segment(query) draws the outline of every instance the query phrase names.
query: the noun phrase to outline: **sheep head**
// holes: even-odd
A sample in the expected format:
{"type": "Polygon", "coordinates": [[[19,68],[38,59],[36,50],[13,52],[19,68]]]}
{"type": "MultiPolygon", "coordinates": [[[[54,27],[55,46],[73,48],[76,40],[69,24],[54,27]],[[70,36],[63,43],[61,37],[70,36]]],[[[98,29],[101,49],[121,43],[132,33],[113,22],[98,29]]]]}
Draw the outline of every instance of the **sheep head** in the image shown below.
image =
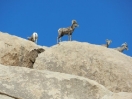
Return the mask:
{"type": "Polygon", "coordinates": [[[128,49],[128,44],[126,42],[121,45],[121,46],[125,48],[127,51],[128,49]]]}
{"type": "Polygon", "coordinates": [[[79,27],[79,26],[76,20],[72,20],[72,25],[76,26],[74,27],[79,27]]]}
{"type": "Polygon", "coordinates": [[[112,44],[112,40],[106,39],[106,41],[108,44],[108,46],[111,42],[112,44]]]}

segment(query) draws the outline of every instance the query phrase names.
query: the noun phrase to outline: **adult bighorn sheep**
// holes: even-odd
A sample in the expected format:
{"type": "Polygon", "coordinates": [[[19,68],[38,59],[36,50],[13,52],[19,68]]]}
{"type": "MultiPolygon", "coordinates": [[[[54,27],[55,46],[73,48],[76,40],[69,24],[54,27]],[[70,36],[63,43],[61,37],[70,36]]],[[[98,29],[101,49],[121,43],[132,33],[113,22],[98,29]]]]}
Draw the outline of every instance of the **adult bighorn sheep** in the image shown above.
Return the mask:
{"type": "Polygon", "coordinates": [[[26,37],[29,38],[27,39],[33,42],[37,43],[38,35],[35,31],[30,37],[26,37]]]}
{"type": "Polygon", "coordinates": [[[121,47],[113,48],[116,50],[120,52],[123,52],[124,50],[128,50],[128,44],[126,42],[122,44],[121,47]]]}
{"type": "Polygon", "coordinates": [[[75,28],[79,26],[76,20],[72,20],[72,25],[70,27],[64,28],[59,28],[58,31],[57,43],[59,43],[59,40],[61,43],[61,37],[65,35],[68,35],[68,40],[71,41],[71,37],[73,32],[75,28]]]}
{"type": "Polygon", "coordinates": [[[110,44],[111,42],[112,44],[112,40],[110,40],[106,39],[106,44],[101,45],[108,48],[110,44]]]}

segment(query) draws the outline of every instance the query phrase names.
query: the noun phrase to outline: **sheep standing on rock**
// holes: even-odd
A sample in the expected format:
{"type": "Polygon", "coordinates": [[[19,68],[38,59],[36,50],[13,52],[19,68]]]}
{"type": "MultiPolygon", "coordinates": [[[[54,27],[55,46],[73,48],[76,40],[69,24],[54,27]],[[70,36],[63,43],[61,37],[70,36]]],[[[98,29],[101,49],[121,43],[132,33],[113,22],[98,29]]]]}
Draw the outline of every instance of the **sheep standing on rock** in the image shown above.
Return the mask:
{"type": "Polygon", "coordinates": [[[108,48],[110,44],[111,42],[112,44],[112,40],[110,40],[106,39],[106,44],[101,45],[108,48]]]}
{"type": "Polygon", "coordinates": [[[72,20],[72,25],[70,27],[64,28],[59,28],[58,31],[57,43],[59,43],[59,40],[61,43],[61,37],[64,35],[68,35],[68,40],[71,41],[71,37],[73,32],[75,28],[79,26],[80,25],[78,25],[76,20],[72,20]]]}
{"type": "Polygon", "coordinates": [[[37,44],[38,35],[35,31],[31,36],[32,37],[28,37],[28,41],[29,40],[36,43],[37,44]]]}
{"type": "Polygon", "coordinates": [[[123,52],[124,50],[128,50],[128,46],[126,42],[122,44],[121,47],[113,48],[116,50],[120,52],[123,52]]]}

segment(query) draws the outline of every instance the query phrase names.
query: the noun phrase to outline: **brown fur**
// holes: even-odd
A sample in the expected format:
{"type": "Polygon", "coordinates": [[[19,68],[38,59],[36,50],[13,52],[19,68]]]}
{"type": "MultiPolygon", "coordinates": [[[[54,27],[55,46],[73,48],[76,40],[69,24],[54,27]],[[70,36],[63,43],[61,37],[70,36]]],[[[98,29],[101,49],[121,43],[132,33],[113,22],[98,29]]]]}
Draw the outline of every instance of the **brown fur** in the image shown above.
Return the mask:
{"type": "Polygon", "coordinates": [[[60,28],[58,31],[57,43],[59,43],[59,39],[61,42],[61,37],[65,36],[63,35],[68,35],[69,39],[70,42],[71,40],[71,36],[75,28],[76,27],[80,25],[78,25],[76,20],[72,20],[72,25],[70,27],[64,28],[60,28]]]}

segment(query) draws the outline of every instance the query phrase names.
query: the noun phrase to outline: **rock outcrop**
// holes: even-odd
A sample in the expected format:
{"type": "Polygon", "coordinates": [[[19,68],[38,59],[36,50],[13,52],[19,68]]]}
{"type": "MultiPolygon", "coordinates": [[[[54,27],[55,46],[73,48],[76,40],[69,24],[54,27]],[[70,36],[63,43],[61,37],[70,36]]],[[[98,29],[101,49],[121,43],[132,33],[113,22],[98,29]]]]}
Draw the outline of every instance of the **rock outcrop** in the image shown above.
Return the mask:
{"type": "Polygon", "coordinates": [[[99,45],[96,45],[74,41],[68,42],[61,42],[61,43],[51,47],[40,46],[30,41],[14,36],[8,35],[10,34],[0,32],[0,91],[0,99],[132,99],[132,58],[128,56],[113,49],[106,48],[99,45]]]}
{"type": "Polygon", "coordinates": [[[36,58],[40,52],[38,51],[41,50],[43,49],[42,53],[44,51],[43,47],[39,46],[32,42],[18,37],[16,36],[12,36],[6,33],[4,33],[0,32],[0,54],[1,52],[0,57],[0,64],[14,66],[30,67],[32,67],[36,58]]]}
{"type": "Polygon", "coordinates": [[[51,47],[43,53],[41,54],[37,58],[35,63],[34,66],[35,69],[46,70],[64,73],[72,74],[85,77],[90,79],[94,80],[103,85],[110,90],[114,92],[132,92],[132,58],[128,56],[113,49],[106,48],[99,45],[95,45],[87,43],[83,43],[74,41],[70,42],[63,42],[59,45],[54,45],[56,46],[51,47]]]}
{"type": "MultiPolygon", "coordinates": [[[[124,99],[123,96],[123,95],[113,93],[108,90],[103,86],[94,81],[91,80],[86,78],[73,75],[66,74],[57,72],[46,71],[42,71],[38,70],[30,69],[23,67],[16,67],[4,66],[0,65],[0,92],[2,92],[6,95],[13,97],[17,97],[17,99],[124,99]],[[120,97],[122,98],[113,98],[115,97],[120,97]]],[[[131,93],[127,93],[127,97],[130,96],[132,97],[132,95],[131,93]]],[[[131,99],[132,98],[128,98],[126,99],[131,99]]]]}
{"type": "Polygon", "coordinates": [[[21,62],[21,65],[18,66],[21,66],[26,67],[33,68],[33,66],[35,62],[35,61],[39,54],[45,51],[43,48],[37,48],[39,49],[35,49],[31,51],[26,53],[24,57],[23,55],[23,58],[21,62]]]}
{"type": "Polygon", "coordinates": [[[1,92],[0,94],[0,99],[16,99],[11,97],[10,96],[2,95],[1,96],[1,92]]]}
{"type": "Polygon", "coordinates": [[[26,68],[22,67],[12,67],[4,66],[0,65],[0,92],[20,98],[25,99],[87,99],[88,96],[89,98],[90,99],[101,99],[104,95],[111,94],[112,94],[111,92],[106,89],[101,85],[100,86],[97,82],[81,77],[77,76],[54,72],[46,71],[40,71],[26,68]]]}

